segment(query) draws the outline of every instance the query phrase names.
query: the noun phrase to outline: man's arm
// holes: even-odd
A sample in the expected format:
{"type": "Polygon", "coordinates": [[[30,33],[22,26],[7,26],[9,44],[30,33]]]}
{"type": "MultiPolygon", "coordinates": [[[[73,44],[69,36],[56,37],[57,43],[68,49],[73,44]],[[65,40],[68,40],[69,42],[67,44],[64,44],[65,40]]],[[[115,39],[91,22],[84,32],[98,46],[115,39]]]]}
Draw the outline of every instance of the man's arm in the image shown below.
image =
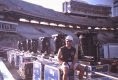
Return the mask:
{"type": "Polygon", "coordinates": [[[62,57],[62,53],[60,48],[58,51],[57,57],[60,64],[64,63],[63,62],[62,57]]]}
{"type": "Polygon", "coordinates": [[[79,54],[75,53],[73,63],[75,64],[78,60],[78,55],[79,54]]]}
{"type": "Polygon", "coordinates": [[[75,64],[78,60],[78,56],[75,50],[75,53],[73,61],[71,67],[74,67],[75,64]]]}

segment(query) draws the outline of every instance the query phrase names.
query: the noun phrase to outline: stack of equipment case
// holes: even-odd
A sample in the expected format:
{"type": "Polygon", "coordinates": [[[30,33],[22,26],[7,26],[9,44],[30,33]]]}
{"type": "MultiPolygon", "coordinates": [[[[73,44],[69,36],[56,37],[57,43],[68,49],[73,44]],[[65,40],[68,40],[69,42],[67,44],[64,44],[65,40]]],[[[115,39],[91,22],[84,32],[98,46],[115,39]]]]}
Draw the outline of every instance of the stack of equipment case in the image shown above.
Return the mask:
{"type": "Polygon", "coordinates": [[[51,65],[45,65],[44,70],[44,80],[60,80],[61,77],[59,76],[61,75],[60,72],[59,65],[55,64],[51,65]]]}
{"type": "Polygon", "coordinates": [[[25,62],[21,65],[23,66],[20,68],[20,73],[23,79],[28,80],[32,80],[33,76],[33,62],[25,62]]]}
{"type": "Polygon", "coordinates": [[[43,73],[42,70],[42,66],[41,61],[40,63],[37,59],[37,61],[33,61],[33,80],[42,80],[43,73]]]}

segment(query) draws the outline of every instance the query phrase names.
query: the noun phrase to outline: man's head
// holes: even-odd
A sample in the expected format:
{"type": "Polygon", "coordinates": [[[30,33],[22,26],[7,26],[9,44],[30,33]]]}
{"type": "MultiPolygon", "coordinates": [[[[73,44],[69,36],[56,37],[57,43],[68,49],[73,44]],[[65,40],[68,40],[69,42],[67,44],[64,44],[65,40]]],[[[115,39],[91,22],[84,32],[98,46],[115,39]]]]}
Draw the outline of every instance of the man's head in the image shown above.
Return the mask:
{"type": "Polygon", "coordinates": [[[73,37],[71,35],[67,35],[69,36],[66,36],[65,40],[69,40],[73,41],[73,37]]]}
{"type": "Polygon", "coordinates": [[[69,36],[66,36],[65,40],[66,46],[71,47],[72,45],[73,37],[71,35],[67,35],[69,36]]]}

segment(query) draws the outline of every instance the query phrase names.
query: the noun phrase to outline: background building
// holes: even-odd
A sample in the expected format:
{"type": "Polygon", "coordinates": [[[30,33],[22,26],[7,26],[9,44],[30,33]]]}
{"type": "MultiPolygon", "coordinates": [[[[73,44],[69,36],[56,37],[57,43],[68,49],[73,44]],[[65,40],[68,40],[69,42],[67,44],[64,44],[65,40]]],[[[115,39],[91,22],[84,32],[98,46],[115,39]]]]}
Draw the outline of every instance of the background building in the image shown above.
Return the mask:
{"type": "Polygon", "coordinates": [[[94,5],[86,3],[81,1],[71,0],[72,1],[64,2],[63,5],[63,12],[65,13],[77,15],[87,16],[98,17],[102,17],[100,18],[105,17],[110,17],[112,13],[111,11],[111,7],[110,6],[102,5],[94,5]]]}
{"type": "Polygon", "coordinates": [[[118,16],[118,0],[114,0],[113,3],[113,16],[118,16]]]}

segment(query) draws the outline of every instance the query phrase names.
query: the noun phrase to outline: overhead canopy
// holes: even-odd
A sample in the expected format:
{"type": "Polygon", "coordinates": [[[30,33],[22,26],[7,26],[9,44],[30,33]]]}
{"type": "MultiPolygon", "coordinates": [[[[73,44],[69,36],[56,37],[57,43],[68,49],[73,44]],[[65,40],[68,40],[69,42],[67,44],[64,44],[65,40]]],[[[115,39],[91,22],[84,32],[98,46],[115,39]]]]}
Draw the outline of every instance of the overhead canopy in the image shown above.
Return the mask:
{"type": "Polygon", "coordinates": [[[0,3],[1,6],[5,8],[1,11],[4,11],[8,13],[9,12],[13,12],[22,14],[26,15],[33,16],[37,18],[41,18],[50,20],[55,21],[62,22],[70,24],[73,24],[87,26],[99,26],[106,27],[110,27],[112,26],[112,22],[109,20],[102,20],[92,19],[85,17],[87,18],[82,18],[78,16],[75,16],[67,15],[63,13],[54,11],[55,10],[48,9],[40,6],[25,2],[21,0],[1,0],[0,3]]]}

